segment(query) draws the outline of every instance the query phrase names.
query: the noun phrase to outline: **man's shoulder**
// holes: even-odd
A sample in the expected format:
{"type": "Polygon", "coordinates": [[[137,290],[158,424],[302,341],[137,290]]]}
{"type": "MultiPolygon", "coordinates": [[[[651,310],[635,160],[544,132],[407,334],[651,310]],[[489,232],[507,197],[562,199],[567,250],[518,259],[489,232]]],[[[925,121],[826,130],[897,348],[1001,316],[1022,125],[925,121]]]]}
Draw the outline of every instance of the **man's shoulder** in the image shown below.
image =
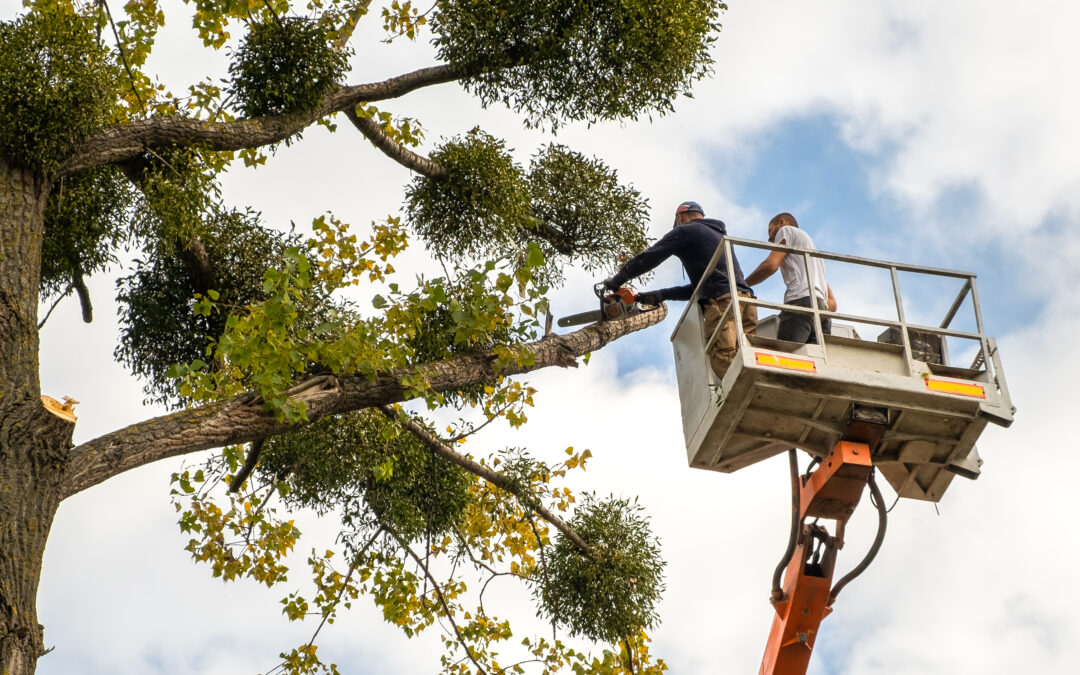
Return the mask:
{"type": "Polygon", "coordinates": [[[692,233],[697,235],[720,236],[726,235],[726,226],[722,221],[715,219],[708,219],[702,218],[691,221],[685,225],[675,229],[678,230],[682,229],[688,234],[692,233]]]}
{"type": "Polygon", "coordinates": [[[814,242],[808,233],[801,229],[786,225],[778,230],[775,239],[777,241],[786,241],[785,245],[798,248],[811,249],[815,248],[814,242]]]}

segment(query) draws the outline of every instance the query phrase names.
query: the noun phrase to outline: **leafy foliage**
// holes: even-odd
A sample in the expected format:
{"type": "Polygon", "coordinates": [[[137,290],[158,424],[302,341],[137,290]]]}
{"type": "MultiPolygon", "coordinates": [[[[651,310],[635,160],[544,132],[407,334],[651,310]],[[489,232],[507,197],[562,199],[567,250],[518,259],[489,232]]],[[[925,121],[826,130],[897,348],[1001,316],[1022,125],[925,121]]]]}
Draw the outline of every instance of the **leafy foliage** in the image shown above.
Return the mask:
{"type": "Polygon", "coordinates": [[[464,84],[487,105],[499,101],[526,115],[526,124],[558,126],[563,121],[593,121],[626,117],[634,119],[644,111],[672,111],[675,98],[708,73],[711,62],[708,52],[719,12],[727,6],[716,0],[457,0],[441,3],[432,24],[440,57],[469,74],[464,84]]]}
{"type": "Polygon", "coordinates": [[[338,84],[348,68],[349,49],[336,50],[328,40],[327,30],[316,21],[295,17],[288,17],[253,24],[241,45],[237,48],[230,70],[232,81],[230,89],[244,115],[251,117],[282,114],[313,109],[319,104],[325,93],[338,84]]]}
{"type": "Polygon", "coordinates": [[[588,270],[608,269],[622,256],[639,252],[646,247],[645,226],[648,216],[647,203],[636,189],[619,184],[617,174],[600,160],[586,157],[560,144],[549,144],[532,159],[529,174],[529,189],[534,219],[530,228],[542,237],[542,244],[549,258],[559,260],[558,268],[579,262],[588,270]]]}
{"type": "MultiPolygon", "coordinates": [[[[228,314],[219,313],[195,314],[191,270],[171,248],[159,247],[147,251],[134,272],[118,281],[118,299],[122,304],[120,341],[115,351],[116,358],[146,380],[145,389],[151,400],[174,404],[181,398],[175,381],[166,376],[174,363],[204,359],[207,346],[224,332],[228,314]]],[[[263,271],[282,259],[286,243],[275,233],[260,226],[256,214],[249,212],[225,212],[200,225],[205,227],[203,240],[215,275],[214,291],[224,305],[236,311],[267,296],[263,288],[263,271]]]]}
{"type": "Polygon", "coordinates": [[[294,547],[300,534],[293,521],[280,519],[272,505],[273,499],[286,493],[286,487],[277,485],[261,486],[270,488],[238,494],[231,493],[225,498],[226,508],[222,508],[209,494],[226,471],[236,471],[243,456],[240,446],[229,446],[219,455],[207,460],[203,468],[194,471],[186,469],[172,475],[173,488],[170,493],[178,513],[181,532],[192,535],[185,548],[196,562],[211,564],[213,575],[226,581],[249,577],[269,587],[287,580],[288,567],[284,563],[284,558],[294,547]]]}
{"type": "Polygon", "coordinates": [[[108,121],[117,101],[117,69],[109,54],[96,40],[94,19],[77,13],[70,4],[62,2],[38,2],[31,13],[9,22],[0,22],[0,116],[0,152],[9,162],[27,168],[45,172],[52,171],[74,146],[108,121]]]}
{"type": "Polygon", "coordinates": [[[134,218],[135,232],[146,241],[172,252],[205,233],[216,235],[223,233],[206,224],[222,217],[217,202],[220,192],[217,180],[220,158],[213,153],[205,152],[196,147],[165,147],[145,154],[139,159],[140,167],[134,179],[140,189],[142,197],[134,218]]]}
{"type": "Polygon", "coordinates": [[[437,254],[453,259],[462,256],[479,257],[491,251],[507,251],[516,248],[528,217],[528,187],[520,168],[513,160],[505,143],[477,129],[461,138],[452,139],[431,153],[429,158],[446,169],[448,178],[440,180],[417,176],[407,190],[406,197],[410,221],[417,232],[437,254]]]}
{"type": "Polygon", "coordinates": [[[77,275],[89,275],[103,270],[115,260],[114,251],[120,243],[129,240],[123,222],[131,215],[135,198],[130,184],[115,166],[106,166],[88,170],[59,181],[50,194],[46,207],[42,255],[41,283],[43,295],[61,294],[77,275]]]}
{"type": "Polygon", "coordinates": [[[268,440],[260,456],[259,471],[285,483],[289,488],[287,503],[320,511],[339,510],[344,523],[365,536],[378,527],[387,527],[409,541],[423,535],[440,537],[459,521],[470,499],[469,487],[476,478],[432,453],[411,435],[405,435],[381,413],[367,410],[325,419],[268,440]]]}
{"type": "Polygon", "coordinates": [[[588,495],[568,524],[592,546],[593,557],[586,555],[567,539],[560,537],[550,557],[547,578],[536,587],[536,595],[544,614],[576,634],[595,640],[616,642],[637,634],[644,628],[651,628],[657,621],[656,604],[663,590],[662,571],[665,564],[638,505],[627,500],[611,498],[601,502],[588,495]]]}

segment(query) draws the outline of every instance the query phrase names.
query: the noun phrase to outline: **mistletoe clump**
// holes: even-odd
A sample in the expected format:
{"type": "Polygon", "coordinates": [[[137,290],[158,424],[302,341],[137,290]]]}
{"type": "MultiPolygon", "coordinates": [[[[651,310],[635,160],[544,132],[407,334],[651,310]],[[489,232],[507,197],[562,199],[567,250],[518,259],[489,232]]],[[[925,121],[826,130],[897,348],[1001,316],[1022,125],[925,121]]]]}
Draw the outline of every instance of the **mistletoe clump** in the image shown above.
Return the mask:
{"type": "Polygon", "coordinates": [[[532,159],[528,178],[533,220],[530,227],[543,239],[545,254],[551,259],[561,255],[559,269],[569,264],[580,263],[588,270],[606,269],[621,256],[636,253],[646,247],[645,227],[648,217],[647,202],[636,189],[619,184],[616,172],[597,159],[591,159],[560,144],[549,144],[532,159]]]}
{"type": "Polygon", "coordinates": [[[476,129],[465,137],[451,140],[432,153],[431,159],[447,170],[444,177],[417,176],[409,187],[406,198],[411,224],[432,250],[451,258],[507,258],[521,268],[530,245],[536,244],[547,263],[532,275],[549,285],[561,281],[564,267],[579,263],[589,270],[603,269],[625,254],[633,254],[645,248],[645,224],[647,220],[647,203],[635,188],[619,184],[617,173],[595,158],[591,159],[558,144],[547,145],[533,157],[527,174],[514,161],[505,143],[476,129]]]}
{"type": "Polygon", "coordinates": [[[43,296],[63,294],[67,288],[79,278],[103,270],[116,259],[113,250],[128,238],[125,227],[135,199],[131,184],[115,166],[107,165],[75,174],[59,181],[53,189],[46,204],[44,233],[42,247],[41,287],[43,296]]]}
{"type": "Polygon", "coordinates": [[[406,198],[411,223],[417,232],[438,254],[452,258],[464,256],[479,257],[499,250],[498,258],[518,247],[521,231],[528,217],[528,189],[522,170],[513,160],[504,142],[474,128],[466,137],[451,140],[435,150],[429,158],[446,169],[446,178],[417,177],[407,189],[406,198]]]}
{"type": "Polygon", "coordinates": [[[306,111],[317,107],[325,94],[338,84],[348,68],[349,49],[335,49],[330,42],[325,27],[304,18],[288,17],[251,25],[249,32],[237,50],[230,71],[232,78],[230,91],[237,99],[244,116],[254,117],[306,111]]]}
{"type": "Polygon", "coordinates": [[[469,488],[475,480],[472,475],[434,454],[413,436],[401,433],[398,427],[378,411],[367,410],[318,421],[267,441],[259,459],[259,470],[264,474],[285,482],[289,488],[287,500],[294,504],[325,512],[335,508],[340,510],[343,523],[360,533],[384,527],[406,540],[446,534],[460,518],[471,501],[469,488]]]}
{"type": "Polygon", "coordinates": [[[0,153],[7,161],[26,168],[46,172],[54,169],[74,146],[108,121],[117,99],[117,69],[108,52],[96,39],[94,20],[76,13],[71,6],[58,3],[41,5],[33,12],[10,22],[0,23],[0,153]]]}
{"type": "MultiPolygon", "coordinates": [[[[226,329],[227,313],[194,313],[192,309],[196,300],[193,294],[193,270],[172,246],[160,246],[147,252],[134,273],[118,281],[118,299],[122,304],[120,341],[114,356],[146,381],[145,390],[152,401],[174,404],[181,402],[176,381],[166,376],[174,364],[206,358],[206,347],[226,329]]],[[[257,213],[232,211],[215,214],[203,224],[202,238],[212,276],[210,288],[227,308],[238,309],[264,298],[263,275],[267,269],[280,263],[288,241],[275,232],[259,225],[257,213]]]]}
{"type": "Polygon", "coordinates": [[[639,505],[628,500],[610,498],[601,502],[586,494],[584,501],[567,524],[591,545],[591,556],[561,535],[549,557],[546,577],[535,589],[542,614],[579,636],[613,643],[630,639],[657,623],[656,604],[664,589],[662,571],[665,564],[639,505]]]}
{"type": "Polygon", "coordinates": [[[526,125],[559,124],[564,121],[592,121],[621,118],[635,119],[643,112],[667,112],[673,109],[673,101],[709,72],[711,60],[707,51],[714,40],[718,14],[726,5],[716,0],[461,0],[440,4],[432,24],[440,57],[469,74],[463,83],[487,105],[499,101],[526,115],[526,125]]]}

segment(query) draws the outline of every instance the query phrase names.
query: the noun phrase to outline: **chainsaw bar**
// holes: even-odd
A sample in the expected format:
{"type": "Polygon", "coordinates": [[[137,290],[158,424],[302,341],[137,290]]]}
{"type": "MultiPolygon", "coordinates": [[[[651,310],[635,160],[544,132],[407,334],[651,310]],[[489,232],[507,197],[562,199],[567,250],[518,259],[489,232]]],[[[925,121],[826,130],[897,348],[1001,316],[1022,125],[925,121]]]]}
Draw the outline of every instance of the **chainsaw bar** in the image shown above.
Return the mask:
{"type": "Polygon", "coordinates": [[[563,327],[579,325],[597,322],[603,318],[603,313],[599,310],[588,311],[563,317],[557,320],[558,326],[563,327]]]}

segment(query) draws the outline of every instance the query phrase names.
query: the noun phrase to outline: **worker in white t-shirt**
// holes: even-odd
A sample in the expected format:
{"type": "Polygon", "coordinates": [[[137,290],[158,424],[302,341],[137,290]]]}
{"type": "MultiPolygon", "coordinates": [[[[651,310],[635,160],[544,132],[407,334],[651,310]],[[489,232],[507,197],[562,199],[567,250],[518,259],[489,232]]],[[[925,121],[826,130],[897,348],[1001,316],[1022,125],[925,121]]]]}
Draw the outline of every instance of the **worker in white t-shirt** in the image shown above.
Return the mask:
{"type": "MultiPolygon", "coordinates": [[[[747,285],[752,286],[762,283],[779,269],[786,285],[784,303],[807,308],[811,307],[811,295],[804,256],[780,251],[772,251],[746,279],[747,285]]],[[[804,250],[816,250],[812,238],[800,228],[791,213],[779,213],[770,222],[768,228],[770,242],[804,250]]],[[[817,342],[815,338],[813,316],[809,314],[781,311],[779,319],[777,338],[800,343],[817,342]]],[[[814,283],[818,308],[836,312],[836,302],[831,288],[827,282],[824,264],[820,258],[810,257],[809,261],[814,283]]],[[[828,335],[831,331],[831,319],[821,317],[822,331],[828,335]]]]}

